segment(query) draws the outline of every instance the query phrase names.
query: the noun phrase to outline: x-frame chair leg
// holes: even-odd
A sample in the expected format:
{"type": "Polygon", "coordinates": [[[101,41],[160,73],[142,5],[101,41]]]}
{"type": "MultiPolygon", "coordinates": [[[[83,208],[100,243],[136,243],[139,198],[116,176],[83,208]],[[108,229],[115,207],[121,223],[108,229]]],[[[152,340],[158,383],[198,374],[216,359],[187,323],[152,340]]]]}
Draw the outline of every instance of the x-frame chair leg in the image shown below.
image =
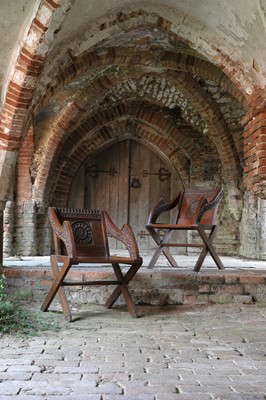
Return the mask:
{"type": "Polygon", "coordinates": [[[64,289],[62,286],[62,283],[68,272],[71,266],[70,258],[66,256],[62,267],[59,269],[56,256],[52,255],[50,258],[54,280],[54,281],[41,307],[41,311],[47,311],[54,298],[56,294],[58,294],[62,307],[65,318],[70,321],[72,320],[70,309],[67,301],[64,289]]]}
{"type": "Polygon", "coordinates": [[[217,254],[214,248],[212,243],[213,241],[218,227],[214,226],[211,230],[209,236],[207,236],[203,228],[199,225],[198,224],[197,229],[197,230],[205,246],[204,247],[201,252],[195,265],[194,270],[195,272],[199,272],[200,269],[205,259],[208,252],[209,252],[216,264],[219,269],[224,269],[224,266],[221,260],[217,254]]]}
{"type": "Polygon", "coordinates": [[[155,265],[161,253],[163,253],[169,262],[173,267],[177,267],[178,266],[174,258],[167,247],[164,247],[164,244],[168,243],[170,239],[172,232],[172,230],[168,230],[164,235],[162,239],[160,237],[156,231],[155,229],[149,229],[149,231],[151,235],[156,243],[158,247],[155,251],[151,259],[147,268],[152,269],[155,265]]]}
{"type": "Polygon", "coordinates": [[[121,294],[122,293],[124,297],[130,313],[130,315],[134,318],[138,317],[137,316],[136,310],[130,293],[127,286],[128,284],[137,272],[139,269],[141,265],[137,264],[131,266],[125,275],[124,276],[122,272],[119,264],[112,264],[113,268],[114,271],[118,281],[118,285],[114,290],[106,302],[105,305],[108,309],[112,307],[115,302],[121,294]]]}

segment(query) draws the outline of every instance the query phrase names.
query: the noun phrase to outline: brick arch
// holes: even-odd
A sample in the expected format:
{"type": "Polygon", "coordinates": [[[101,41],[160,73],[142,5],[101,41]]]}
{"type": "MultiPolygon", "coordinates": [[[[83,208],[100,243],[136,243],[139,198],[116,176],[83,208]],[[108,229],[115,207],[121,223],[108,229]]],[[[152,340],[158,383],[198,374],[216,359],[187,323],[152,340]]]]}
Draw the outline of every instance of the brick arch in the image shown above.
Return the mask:
{"type": "Polygon", "coordinates": [[[21,137],[31,123],[31,112],[29,112],[33,97],[34,92],[39,82],[39,77],[43,69],[50,46],[54,39],[54,34],[62,25],[67,9],[59,15],[56,15],[56,23],[53,17],[59,5],[52,1],[42,1],[29,29],[27,36],[21,48],[18,56],[11,76],[8,77],[9,83],[6,92],[5,98],[1,112],[0,121],[0,137],[1,139],[0,150],[18,151],[21,137]],[[44,49],[42,45],[45,39],[46,45],[44,49]],[[43,16],[45,14],[45,23],[43,16]]]}
{"type": "MultiPolygon", "coordinates": [[[[191,102],[196,109],[199,108],[201,113],[210,129],[210,138],[216,146],[219,155],[223,166],[224,171],[228,178],[234,183],[239,176],[240,170],[235,149],[222,115],[218,108],[212,100],[196,82],[187,74],[178,73],[180,74],[171,74],[172,83],[178,87],[181,91],[185,92],[191,102]]],[[[56,146],[61,142],[66,131],[71,132],[71,128],[78,122],[87,108],[87,104],[91,101],[96,101],[104,93],[106,89],[112,87],[113,82],[104,77],[96,82],[94,86],[90,86],[90,97],[86,89],[76,101],[66,107],[64,111],[55,123],[55,125],[47,147],[46,157],[39,169],[39,173],[37,177],[37,187],[40,186],[39,180],[46,181],[45,174],[42,172],[50,169],[50,162],[54,158],[56,151],[56,146]]],[[[108,114],[108,109],[99,112],[97,118],[103,118],[104,113],[108,114]]],[[[92,116],[90,120],[93,128],[95,116],[92,116]]],[[[110,121],[110,115],[106,118],[110,121]]],[[[114,80],[119,80],[116,76],[114,80]]],[[[86,128],[90,129],[90,125],[86,128]]],[[[160,118],[166,118],[161,116],[160,118]]]]}
{"type": "MultiPolygon", "coordinates": [[[[171,52],[167,51],[164,54],[160,53],[159,58],[163,58],[167,64],[175,66],[178,58],[179,64],[191,67],[191,72],[201,74],[205,67],[209,68],[209,65],[217,65],[216,70],[213,74],[218,82],[244,105],[244,99],[248,97],[247,89],[243,87],[243,82],[248,82],[248,87],[252,93],[256,88],[256,84],[247,71],[245,60],[237,60],[231,61],[230,56],[215,46],[215,40],[211,44],[208,38],[210,36],[217,39],[218,46],[221,44],[221,38],[217,37],[215,32],[210,29],[208,33],[208,27],[202,25],[202,31],[198,30],[193,41],[191,33],[195,24],[191,29],[189,25],[181,23],[182,29],[180,26],[180,21],[176,24],[171,17],[168,20],[164,13],[164,5],[158,8],[154,5],[149,5],[149,11],[145,10],[145,6],[136,5],[136,9],[132,11],[124,10],[121,13],[122,17],[117,18],[117,14],[109,15],[109,20],[101,23],[101,30],[104,38],[100,44],[100,54],[94,49],[98,47],[98,43],[94,44],[93,52],[86,49],[83,55],[75,55],[80,45],[80,37],[75,41],[75,36],[68,37],[66,46],[67,52],[61,55],[61,59],[57,58],[57,65],[61,64],[65,67],[59,71],[55,69],[48,69],[49,76],[58,76],[63,74],[65,78],[69,77],[69,72],[75,74],[81,60],[84,56],[84,64],[88,63],[89,68],[95,63],[100,65],[101,56],[104,52],[103,48],[112,47],[112,42],[110,29],[117,28],[116,34],[119,35],[119,28],[122,35],[128,33],[132,34],[145,29],[157,30],[171,37],[171,43],[175,43],[177,50],[176,56],[172,57],[171,52]],[[75,42],[74,43],[71,51],[71,41],[75,42]],[[178,47],[181,41],[182,46],[178,47]]],[[[51,55],[51,59],[57,56],[58,51],[55,47],[51,55]]],[[[98,20],[92,29],[96,32],[99,25],[98,20]]],[[[135,65],[139,56],[137,51],[133,61],[135,65]]],[[[124,52],[123,61],[129,57],[124,52]]],[[[54,81],[50,86],[55,89],[56,85],[54,81]]],[[[179,11],[175,10],[176,16],[179,15],[179,11]]],[[[158,55],[158,46],[155,51],[158,55]]],[[[115,46],[114,48],[109,51],[115,51],[115,46]]]]}
{"type": "Polygon", "coordinates": [[[71,156],[75,152],[74,159],[80,162],[80,154],[87,154],[91,151],[83,145],[84,140],[91,140],[100,129],[105,133],[107,142],[111,138],[109,129],[110,125],[115,133],[120,120],[127,121],[136,121],[149,129],[149,135],[146,142],[150,142],[152,137],[151,131],[157,132],[157,138],[153,145],[159,147],[158,143],[160,142],[160,146],[164,146],[162,150],[168,158],[175,157],[174,153],[181,151],[185,158],[189,160],[191,158],[200,159],[201,155],[194,141],[178,130],[173,121],[162,113],[151,109],[145,109],[142,104],[135,104],[119,105],[109,109],[100,111],[96,114],[90,117],[85,121],[65,139],[63,132],[60,139],[58,135],[55,135],[54,140],[58,140],[56,147],[51,148],[51,152],[46,154],[46,158],[39,169],[39,172],[35,182],[34,198],[41,201],[42,197],[47,197],[47,186],[52,176],[56,178],[59,173],[61,166],[65,163],[65,159],[71,156]],[[169,140],[175,143],[174,147],[169,145],[164,145],[169,140]]]}
{"type": "MultiPolygon", "coordinates": [[[[42,24],[39,19],[46,4],[41,4],[37,14],[28,33],[28,37],[36,36],[36,41],[32,50],[27,44],[27,39],[19,54],[7,91],[6,99],[2,110],[1,149],[8,149],[11,151],[17,151],[21,137],[24,131],[24,126],[30,123],[32,111],[37,112],[38,106],[42,104],[42,100],[38,97],[32,102],[34,92],[37,86],[39,77],[42,71],[48,51],[48,45],[46,53],[38,54],[38,50],[42,43],[44,35],[48,31],[52,17],[48,20],[46,25],[42,24]],[[20,80],[15,79],[16,75],[20,76],[20,80]],[[16,122],[13,121],[16,114],[16,122]],[[21,80],[21,75],[23,75],[23,80],[21,80]]],[[[185,49],[178,49],[178,53],[174,53],[167,51],[162,51],[157,59],[146,52],[133,52],[128,49],[110,48],[106,54],[99,55],[96,50],[81,55],[70,62],[63,71],[55,75],[61,78],[55,83],[50,83],[44,92],[43,99],[48,96],[48,92],[54,92],[57,86],[69,81],[79,74],[85,71],[89,68],[103,67],[109,65],[148,65],[150,61],[154,67],[161,68],[181,70],[198,74],[219,83],[243,104],[245,93],[241,93],[241,89],[238,79],[230,78],[217,67],[201,57],[197,57],[189,52],[185,49]]],[[[49,2],[49,6],[52,15],[56,10],[57,6],[54,2],[49,2]]],[[[62,18],[57,21],[57,26],[53,26],[54,31],[58,30],[62,22],[62,18]]],[[[161,17],[158,29],[163,29],[164,23],[161,17]]],[[[54,35],[50,35],[49,39],[51,44],[54,35]]]]}
{"type": "Polygon", "coordinates": [[[108,143],[111,144],[129,137],[141,142],[148,147],[152,147],[155,152],[163,154],[172,164],[175,167],[179,174],[184,186],[189,186],[188,165],[189,161],[180,148],[174,138],[168,139],[164,138],[152,128],[138,121],[126,122],[119,127],[118,131],[112,127],[108,126],[101,127],[94,133],[92,137],[84,140],[79,144],[60,170],[54,187],[54,191],[52,195],[52,204],[59,206],[66,206],[67,200],[72,182],[77,171],[85,160],[96,151],[108,143]]]}
{"type": "MultiPolygon", "coordinates": [[[[173,78],[168,79],[168,74],[166,73],[162,76],[152,73],[141,75],[141,78],[133,74],[119,81],[117,85],[113,85],[102,93],[98,94],[96,105],[90,103],[90,113],[97,112],[100,103],[100,108],[106,108],[110,103],[114,104],[123,103],[129,98],[130,99],[134,98],[134,101],[146,102],[155,106],[162,108],[166,113],[177,107],[182,110],[182,119],[192,126],[195,126],[199,131],[203,132],[208,127],[202,119],[200,115],[197,111],[185,97],[183,93],[176,87],[173,78]]],[[[99,87],[103,85],[100,79],[99,87]]]]}
{"type": "Polygon", "coordinates": [[[190,102],[197,110],[202,117],[207,123],[212,140],[215,144],[228,180],[229,179],[233,182],[239,179],[241,171],[240,163],[237,151],[234,145],[232,136],[229,131],[226,123],[221,112],[210,96],[200,87],[196,83],[189,75],[173,73],[174,82],[176,82],[179,88],[190,102]]]}
{"type": "Polygon", "coordinates": [[[241,169],[238,154],[234,144],[233,140],[223,116],[215,102],[212,99],[189,74],[168,71],[167,78],[172,84],[174,86],[183,93],[185,97],[197,112],[208,127],[210,132],[209,133],[211,139],[216,146],[218,152],[222,160],[222,165],[228,165],[230,169],[224,168],[227,173],[229,179],[236,177],[238,177],[241,169]],[[226,148],[226,153],[224,153],[224,148],[226,148]]]}
{"type": "Polygon", "coordinates": [[[180,48],[175,52],[163,50],[156,53],[156,55],[151,52],[118,47],[114,47],[100,52],[96,50],[85,52],[76,57],[70,59],[68,64],[63,70],[60,66],[60,73],[53,73],[56,78],[47,85],[42,94],[42,99],[36,99],[34,108],[36,113],[41,105],[46,102],[67,83],[74,81],[84,74],[85,77],[88,70],[98,70],[103,69],[106,76],[113,74],[115,66],[121,71],[127,68],[140,68],[138,74],[150,70],[150,66],[160,74],[165,73],[169,70],[174,71],[186,72],[198,75],[215,82],[222,87],[238,100],[241,104],[245,106],[247,96],[245,92],[241,92],[242,88],[238,80],[229,79],[227,75],[218,67],[205,59],[192,54],[185,49],[180,48]]]}
{"type": "MultiPolygon", "coordinates": [[[[17,153],[19,148],[21,139],[31,123],[32,113],[37,112],[38,102],[42,103],[39,97],[34,98],[34,93],[39,83],[39,78],[46,62],[50,46],[53,40],[54,31],[59,30],[67,11],[67,7],[60,17],[56,16],[56,24],[53,19],[53,15],[57,8],[57,4],[51,1],[43,1],[40,6],[16,62],[13,75],[10,80],[5,101],[2,109],[0,134],[1,142],[1,150],[17,153]],[[51,13],[51,17],[46,19],[45,25],[42,24],[41,14],[47,12],[47,5],[51,13]],[[33,37],[35,38],[34,46],[30,47],[28,40],[33,37]],[[45,52],[42,45],[44,38],[47,45],[45,52]]],[[[128,49],[110,48],[105,54],[94,51],[82,55],[73,59],[64,70],[60,72],[60,82],[67,81],[88,68],[95,68],[109,65],[127,65],[146,66],[152,64],[155,68],[184,70],[193,73],[204,75],[209,79],[216,80],[244,104],[245,96],[244,90],[242,93],[237,79],[233,76],[229,77],[218,68],[202,57],[198,57],[185,49],[180,49],[176,52],[162,51],[158,52],[157,59],[153,54],[151,59],[149,52],[133,52],[128,49]]],[[[8,153],[6,164],[15,165],[15,157],[11,157],[8,153]]],[[[157,29],[166,29],[162,27],[169,22],[161,19],[157,29]]],[[[226,70],[226,64],[219,66],[226,70]]],[[[44,98],[49,94],[45,89],[44,98]]],[[[52,84],[50,90],[54,89],[52,84]]]]}
{"type": "MultiPolygon", "coordinates": [[[[101,108],[105,106],[105,98],[109,98],[116,103],[119,101],[124,102],[127,97],[133,93],[134,98],[140,97],[141,101],[146,100],[150,103],[158,105],[166,111],[171,111],[171,102],[183,110],[182,117],[189,125],[197,127],[196,129],[206,134],[206,129],[210,130],[210,136],[218,149],[224,144],[227,146],[228,157],[236,163],[232,173],[237,176],[241,170],[239,156],[234,140],[228,128],[225,119],[218,106],[199,84],[188,74],[176,73],[169,71],[164,75],[163,79],[158,75],[152,73],[145,75],[145,79],[157,79],[157,83],[154,82],[146,87],[146,81],[143,90],[145,94],[138,94],[142,90],[138,87],[132,88],[132,80],[136,79],[135,75],[131,75],[123,80],[117,86],[113,85],[110,89],[105,79],[98,82],[95,89],[91,88],[92,92],[91,97],[97,100],[97,108],[101,103],[101,108]],[[183,104],[171,95],[175,92],[179,92],[183,97],[183,104]],[[128,93],[124,91],[124,98],[121,94],[121,90],[129,80],[130,82],[127,86],[128,93]],[[101,94],[99,91],[101,87],[107,89],[101,94]],[[172,92],[164,97],[164,91],[172,92]],[[168,90],[167,84],[175,91],[168,90]],[[162,82],[163,90],[160,85],[160,78],[162,82]],[[160,94],[160,100],[158,100],[158,94],[160,94]],[[163,100],[167,97],[166,101],[163,100]],[[205,119],[201,116],[205,116],[205,119]]],[[[85,109],[86,105],[81,105],[85,109]]]]}
{"type": "Polygon", "coordinates": [[[39,83],[39,79],[50,47],[54,39],[54,34],[61,26],[68,10],[67,6],[71,0],[66,0],[64,9],[60,15],[56,14],[56,18],[54,18],[58,5],[53,0],[42,0],[27,33],[27,35],[21,47],[17,58],[12,68],[11,73],[6,79],[8,83],[0,115],[0,139],[1,163],[0,167],[4,169],[5,173],[0,175],[0,210],[2,210],[6,201],[9,197],[10,187],[16,162],[16,157],[21,144],[22,138],[26,135],[32,124],[32,111],[31,106],[34,93],[39,83]],[[45,40],[46,46],[42,46],[45,40]]]}

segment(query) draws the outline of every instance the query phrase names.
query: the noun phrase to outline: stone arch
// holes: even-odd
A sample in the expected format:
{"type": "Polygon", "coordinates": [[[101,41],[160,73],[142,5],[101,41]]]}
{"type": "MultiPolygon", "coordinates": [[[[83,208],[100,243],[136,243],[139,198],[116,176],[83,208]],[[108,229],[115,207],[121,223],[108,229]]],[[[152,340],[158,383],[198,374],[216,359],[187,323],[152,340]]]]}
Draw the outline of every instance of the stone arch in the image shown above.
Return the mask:
{"type": "MultiPolygon", "coordinates": [[[[242,172],[239,163],[239,150],[235,149],[231,132],[228,132],[226,124],[220,111],[204,92],[195,83],[193,76],[203,76],[216,82],[245,106],[247,113],[245,120],[244,177],[245,188],[262,197],[266,197],[265,184],[265,89],[259,89],[259,78],[264,72],[257,70],[255,60],[249,65],[241,57],[240,47],[233,53],[226,54],[222,41],[219,44],[220,49],[213,46],[214,40],[208,46],[205,33],[209,28],[205,26],[198,42],[193,40],[193,35],[188,34],[189,24],[175,24],[165,12],[165,6],[161,7],[162,13],[153,5],[154,13],[140,14],[140,2],[134,4],[116,20],[117,14],[113,14],[108,23],[97,27],[103,34],[115,29],[118,33],[122,31],[122,26],[129,22],[128,33],[150,26],[172,36],[175,46],[160,46],[144,51],[140,46],[137,51],[125,47],[114,46],[112,38],[102,41],[96,40],[93,47],[81,40],[81,54],[73,52],[69,42],[68,53],[63,50],[60,56],[61,65],[57,64],[55,69],[49,69],[49,63],[54,63],[53,56],[57,50],[52,43],[63,22],[72,1],[42,0],[22,46],[11,75],[1,115],[0,147],[1,151],[0,169],[1,173],[0,188],[1,210],[7,198],[13,171],[17,161],[23,165],[23,153],[27,143],[27,132],[33,134],[31,124],[36,125],[35,117],[50,99],[60,96],[62,84],[75,83],[80,76],[87,79],[88,86],[92,89],[91,100],[102,101],[109,88],[113,88],[121,82],[120,72],[124,77],[148,74],[166,75],[179,87],[192,106],[200,115],[204,115],[204,123],[208,123],[209,134],[219,151],[218,157],[222,162],[233,190],[230,194],[231,202],[240,197],[237,189],[242,172]],[[53,72],[48,86],[41,86],[40,81],[47,71],[53,72]],[[98,73],[102,75],[102,79],[95,80],[98,73]],[[57,70],[58,80],[52,81],[57,70]]],[[[108,139],[109,131],[114,130],[108,118],[110,106],[103,101],[102,114],[98,113],[88,116],[86,112],[88,92],[76,97],[72,104],[59,110],[57,122],[46,131],[49,136],[48,146],[40,150],[46,152],[41,162],[41,168],[35,181],[34,194],[38,200],[43,201],[39,194],[44,194],[45,199],[49,198],[51,172],[54,167],[57,178],[61,175],[60,165],[66,161],[60,155],[60,145],[69,146],[72,140],[61,140],[60,135],[72,136],[73,134],[82,135],[85,128],[80,123],[80,118],[87,122],[89,117],[99,118],[105,116],[106,126],[97,125],[97,133],[108,139]]],[[[137,124],[140,135],[149,137],[157,134],[156,145],[170,153],[169,157],[177,157],[180,170],[190,159],[186,145],[175,155],[179,150],[174,140],[178,129],[170,130],[169,137],[163,136],[161,132],[169,127],[167,124],[172,118],[167,112],[163,120],[153,119],[155,103],[146,95],[149,105],[145,112],[150,113],[151,120],[137,120],[133,114],[123,113],[116,121],[121,135],[125,133],[119,125],[123,118],[129,118],[130,123],[137,124]],[[174,147],[167,147],[171,139],[174,147]]],[[[30,176],[16,176],[31,189],[30,176]]],[[[115,106],[123,108],[128,101],[122,98],[122,103],[115,106]]],[[[25,199],[21,196],[17,205],[23,204],[25,199]]],[[[196,139],[193,144],[194,152],[199,151],[195,146],[196,139]]],[[[141,9],[149,10],[142,3],[141,9]]],[[[27,168],[31,162],[27,156],[27,168]]],[[[31,198],[29,189],[26,199],[31,198]]],[[[96,147],[98,140],[93,136],[96,147]]],[[[211,37],[218,39],[218,34],[211,37]]]]}
{"type": "MultiPolygon", "coordinates": [[[[113,129],[110,125],[104,123],[96,127],[91,131],[89,138],[84,128],[83,131],[83,135],[79,132],[80,139],[77,144],[74,138],[75,136],[70,137],[68,142],[64,144],[64,149],[68,148],[69,152],[62,152],[53,168],[53,174],[54,178],[59,178],[60,170],[65,163],[65,155],[68,154],[69,159],[68,168],[71,164],[71,169],[79,167],[81,159],[84,160],[92,150],[90,142],[94,143],[93,148],[97,147],[96,143],[99,138],[99,132],[101,132],[102,141],[106,140],[107,141],[111,140],[112,136],[117,137],[117,128],[113,129]]],[[[177,131],[176,140],[174,140],[174,135],[165,136],[159,126],[146,125],[144,118],[141,120],[135,119],[135,121],[131,115],[130,122],[125,124],[126,128],[120,129],[118,134],[124,134],[129,130],[138,132],[138,136],[145,134],[146,141],[161,149],[169,159],[176,159],[180,158],[185,160],[189,160],[188,156],[184,154],[184,151],[180,142],[176,143],[178,138],[182,137],[182,134],[177,131]]],[[[39,181],[35,188],[35,198],[40,200],[43,196],[47,199],[47,195],[43,195],[47,190],[46,183],[49,179],[45,181],[39,179],[39,181]]],[[[190,145],[193,153],[197,152],[192,143],[190,145]]],[[[50,184],[54,187],[54,182],[50,184]]],[[[183,169],[181,165],[179,169],[183,169]]]]}
{"type": "MultiPolygon", "coordinates": [[[[182,151],[187,159],[194,158],[195,160],[200,159],[200,151],[193,140],[180,132],[171,119],[160,112],[150,109],[146,109],[140,104],[135,104],[120,105],[101,111],[96,114],[91,116],[66,137],[62,126],[56,131],[54,135],[50,140],[51,143],[48,149],[52,149],[47,154],[41,165],[38,169],[39,171],[35,181],[35,187],[34,198],[41,199],[45,187],[51,176],[51,171],[58,171],[66,158],[82,143],[84,136],[88,139],[92,137],[97,130],[106,128],[107,133],[108,131],[107,127],[120,120],[134,120],[139,121],[143,124],[156,131],[160,132],[160,138],[178,140],[178,146],[182,151]],[[57,141],[57,146],[52,145],[54,141],[57,141]]],[[[106,141],[110,139],[106,132],[106,141]]],[[[53,177],[58,174],[53,172],[53,177]]]]}
{"type": "Polygon", "coordinates": [[[62,24],[71,1],[67,0],[66,1],[59,18],[58,14],[55,23],[53,18],[58,6],[55,2],[41,2],[37,12],[30,26],[25,40],[19,52],[12,74],[9,78],[9,83],[6,91],[6,95],[1,112],[1,116],[0,120],[1,126],[1,142],[0,149],[7,150],[16,151],[19,146],[20,139],[31,117],[30,107],[34,92],[38,84],[38,79],[41,73],[49,50],[49,46],[53,42],[55,31],[59,29],[62,24]],[[44,22],[43,15],[47,16],[44,22]],[[45,40],[46,47],[42,45],[45,40]]]}
{"type": "Polygon", "coordinates": [[[22,44],[17,58],[14,65],[11,69],[11,74],[6,77],[7,85],[5,92],[5,97],[1,108],[0,119],[0,148],[1,152],[0,169],[0,209],[3,209],[6,201],[10,195],[10,183],[16,162],[17,154],[21,144],[21,140],[26,134],[30,128],[32,121],[32,112],[31,105],[34,92],[38,86],[39,78],[43,68],[50,46],[53,41],[55,32],[61,27],[66,14],[69,9],[70,0],[66,0],[63,5],[60,13],[54,18],[58,5],[55,1],[42,1],[30,25],[25,39],[22,44]],[[46,46],[42,46],[45,41],[46,46]],[[1,172],[5,169],[5,173],[1,172]]]}
{"type": "MultiPolygon", "coordinates": [[[[53,41],[55,32],[59,30],[62,24],[71,2],[69,1],[64,2],[63,11],[55,23],[53,16],[57,8],[57,4],[49,1],[41,3],[35,18],[29,30],[28,35],[18,57],[13,74],[8,88],[5,102],[2,111],[2,120],[1,145],[3,150],[9,149],[2,161],[6,166],[14,166],[16,157],[10,154],[16,152],[20,144],[20,139],[26,131],[32,115],[32,111],[36,111],[37,106],[37,102],[32,101],[39,77],[41,75],[44,63],[47,62],[49,50],[53,41]],[[47,5],[50,13],[44,24],[41,16],[47,9],[47,5]],[[29,45],[34,35],[35,41],[31,49],[29,45]],[[46,46],[44,51],[43,43],[45,38],[46,46]],[[13,119],[16,114],[16,120],[13,119]]],[[[179,65],[183,65],[190,71],[196,73],[201,73],[209,61],[205,60],[203,56],[199,57],[199,53],[178,49],[177,53],[166,51],[158,53],[163,62],[162,67],[179,68],[175,59],[179,59],[179,65]]],[[[220,58],[213,59],[214,63],[218,59],[216,68],[210,63],[209,73],[214,76],[237,98],[241,90],[238,77],[234,75],[236,71],[229,73],[230,60],[227,56],[220,54],[220,58]]],[[[76,70],[77,62],[83,63],[88,67],[98,60],[101,55],[95,50],[80,57],[73,57],[72,63],[68,63],[67,69],[61,71],[67,76],[70,69],[76,70]]],[[[136,64],[137,54],[129,56],[124,55],[114,48],[107,51],[106,61],[116,60],[116,62],[125,59],[136,64]]],[[[158,14],[157,23],[157,28],[169,32],[173,34],[175,30],[174,24],[158,14]]],[[[176,34],[178,40],[183,39],[185,43],[189,43],[189,39],[176,34]]],[[[242,95],[238,99],[244,104],[244,98],[246,94],[243,89],[242,95]]],[[[136,18],[136,13],[132,13],[132,18],[136,18]]],[[[248,74],[245,79],[250,81],[248,74]]],[[[253,90],[257,85],[253,84],[253,90]]],[[[209,54],[208,59],[212,59],[209,54]]]]}
{"type": "Polygon", "coordinates": [[[241,92],[241,88],[238,81],[237,85],[231,80],[215,65],[203,58],[192,55],[184,49],[178,49],[178,52],[162,51],[158,52],[154,55],[145,51],[136,51],[126,48],[107,48],[109,49],[99,51],[95,50],[83,53],[75,58],[69,58],[69,62],[65,68],[60,67],[60,74],[54,74],[57,78],[50,82],[43,90],[42,97],[34,100],[35,105],[34,108],[36,113],[39,107],[49,100],[58,91],[66,84],[70,82],[74,82],[77,77],[84,75],[84,79],[86,79],[88,68],[90,71],[102,69],[105,75],[110,75],[114,73],[114,69],[118,67],[120,71],[128,66],[129,72],[132,67],[136,70],[138,68],[148,72],[152,66],[153,71],[157,71],[161,74],[170,71],[176,71],[192,73],[213,81],[224,88],[243,105],[246,105],[246,94],[241,92]]]}
{"type": "MultiPolygon", "coordinates": [[[[179,174],[184,186],[189,185],[190,178],[188,174],[188,165],[190,161],[185,155],[181,148],[177,144],[174,138],[168,139],[162,137],[154,128],[148,127],[144,124],[137,121],[130,121],[130,123],[126,123],[121,126],[118,132],[105,126],[96,130],[91,138],[86,138],[82,140],[62,166],[60,170],[54,186],[53,203],[59,206],[65,206],[72,181],[80,165],[93,153],[105,144],[111,144],[129,137],[144,143],[148,147],[152,146],[155,152],[162,154],[166,158],[174,165],[179,174]]],[[[61,165],[59,161],[58,166],[61,165]]]]}
{"type": "MultiPolygon", "coordinates": [[[[32,112],[36,112],[40,98],[35,95],[38,81],[45,63],[48,59],[49,50],[54,37],[54,33],[59,30],[71,2],[66,1],[60,17],[55,24],[53,15],[57,7],[55,3],[49,1],[49,17],[43,25],[40,17],[47,5],[42,2],[29,30],[28,36],[21,50],[15,66],[13,77],[10,81],[5,102],[2,111],[2,123],[3,129],[1,133],[2,149],[9,149],[11,153],[6,153],[3,162],[7,166],[15,166],[16,153],[20,145],[21,138],[28,129],[31,122],[32,112]],[[35,35],[35,41],[33,47],[29,47],[30,38],[35,35]],[[45,52],[43,45],[44,38],[47,46],[45,52]]],[[[244,104],[246,93],[240,94],[241,89],[238,79],[221,72],[220,68],[226,71],[226,63],[217,63],[216,67],[194,50],[178,49],[178,52],[165,51],[157,52],[158,58],[162,60],[160,68],[183,68],[187,71],[200,74],[207,70],[208,77],[214,78],[244,104]]],[[[84,68],[102,66],[113,62],[118,63],[122,62],[132,63],[138,66],[138,61],[141,57],[135,53],[125,53],[126,49],[121,49],[110,48],[105,54],[95,50],[72,58],[72,62],[69,62],[65,70],[61,70],[63,78],[69,79],[69,71],[73,70],[76,74],[77,68],[84,68]],[[106,64],[101,59],[102,53],[106,64]]],[[[157,18],[157,28],[169,32],[171,23],[162,17],[157,18]]],[[[143,62],[145,66],[151,60],[148,52],[143,52],[143,62]]],[[[159,60],[153,55],[152,64],[156,66],[159,60]]],[[[189,43],[187,39],[182,38],[184,42],[189,43]]],[[[50,91],[55,90],[51,84],[50,91]]],[[[43,96],[47,97],[47,90],[43,96]]]]}
{"type": "MultiPolygon", "coordinates": [[[[200,111],[204,116],[210,128],[211,137],[216,146],[228,178],[234,181],[239,174],[239,168],[236,153],[233,144],[222,117],[219,113],[218,109],[212,102],[205,92],[198,87],[193,79],[189,79],[188,74],[178,74],[178,77],[172,77],[174,84],[177,82],[177,87],[183,89],[195,108],[200,107],[200,111]],[[202,107],[202,101],[204,105],[202,107]]],[[[38,179],[43,180],[43,170],[47,170],[56,148],[55,144],[60,143],[66,131],[71,131],[71,127],[77,124],[86,109],[86,104],[88,101],[88,93],[83,93],[76,101],[67,107],[58,119],[52,132],[47,146],[46,159],[40,167],[39,173],[36,179],[38,185],[38,179]]],[[[90,88],[90,98],[97,102],[96,93],[102,95],[108,86],[112,87],[112,82],[105,79],[97,81],[95,86],[90,88]]],[[[94,126],[94,118],[109,121],[110,116],[107,108],[97,114],[96,118],[94,114],[89,121],[94,126]]],[[[119,108],[122,110],[123,106],[119,108]]],[[[157,122],[160,124],[163,122],[157,122]]]]}

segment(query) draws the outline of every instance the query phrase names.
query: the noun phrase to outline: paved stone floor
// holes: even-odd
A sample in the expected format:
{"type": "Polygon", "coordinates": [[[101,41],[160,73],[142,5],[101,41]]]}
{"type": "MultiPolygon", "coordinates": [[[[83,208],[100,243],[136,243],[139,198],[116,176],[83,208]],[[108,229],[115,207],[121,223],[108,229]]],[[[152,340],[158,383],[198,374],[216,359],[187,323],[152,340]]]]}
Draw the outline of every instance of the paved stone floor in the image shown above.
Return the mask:
{"type": "Polygon", "coordinates": [[[247,400],[266,399],[266,308],[256,306],[222,305],[189,307],[183,306],[167,307],[137,306],[140,318],[132,320],[126,309],[115,308],[110,311],[99,305],[90,305],[74,311],[75,320],[71,323],[65,322],[60,313],[58,318],[60,326],[59,332],[51,330],[35,337],[19,337],[3,335],[1,339],[0,364],[0,400],[16,399],[21,400],[127,400],[201,400],[205,399],[226,400],[247,400]]]}

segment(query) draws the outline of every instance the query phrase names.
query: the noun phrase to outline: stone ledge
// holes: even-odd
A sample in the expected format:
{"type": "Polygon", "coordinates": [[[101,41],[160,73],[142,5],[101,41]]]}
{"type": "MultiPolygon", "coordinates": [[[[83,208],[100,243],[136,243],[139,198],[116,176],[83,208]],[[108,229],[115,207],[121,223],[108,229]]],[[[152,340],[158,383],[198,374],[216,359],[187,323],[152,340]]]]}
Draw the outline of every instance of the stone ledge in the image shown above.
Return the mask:
{"type": "MultiPolygon", "coordinates": [[[[136,304],[161,305],[213,304],[228,304],[233,303],[246,304],[259,303],[266,306],[266,270],[243,270],[227,269],[222,271],[209,268],[197,273],[183,269],[161,268],[150,270],[143,267],[130,284],[130,290],[136,304]]],[[[20,289],[23,298],[42,301],[45,297],[52,282],[52,273],[50,269],[45,267],[29,268],[5,267],[1,270],[7,278],[11,289],[20,289]]],[[[112,291],[113,286],[87,287],[74,286],[65,288],[68,297],[73,304],[103,304],[112,291]]],[[[68,280],[76,281],[113,279],[112,269],[108,267],[88,268],[73,267],[68,276],[68,280]]],[[[122,297],[117,304],[124,304],[122,297]]]]}

